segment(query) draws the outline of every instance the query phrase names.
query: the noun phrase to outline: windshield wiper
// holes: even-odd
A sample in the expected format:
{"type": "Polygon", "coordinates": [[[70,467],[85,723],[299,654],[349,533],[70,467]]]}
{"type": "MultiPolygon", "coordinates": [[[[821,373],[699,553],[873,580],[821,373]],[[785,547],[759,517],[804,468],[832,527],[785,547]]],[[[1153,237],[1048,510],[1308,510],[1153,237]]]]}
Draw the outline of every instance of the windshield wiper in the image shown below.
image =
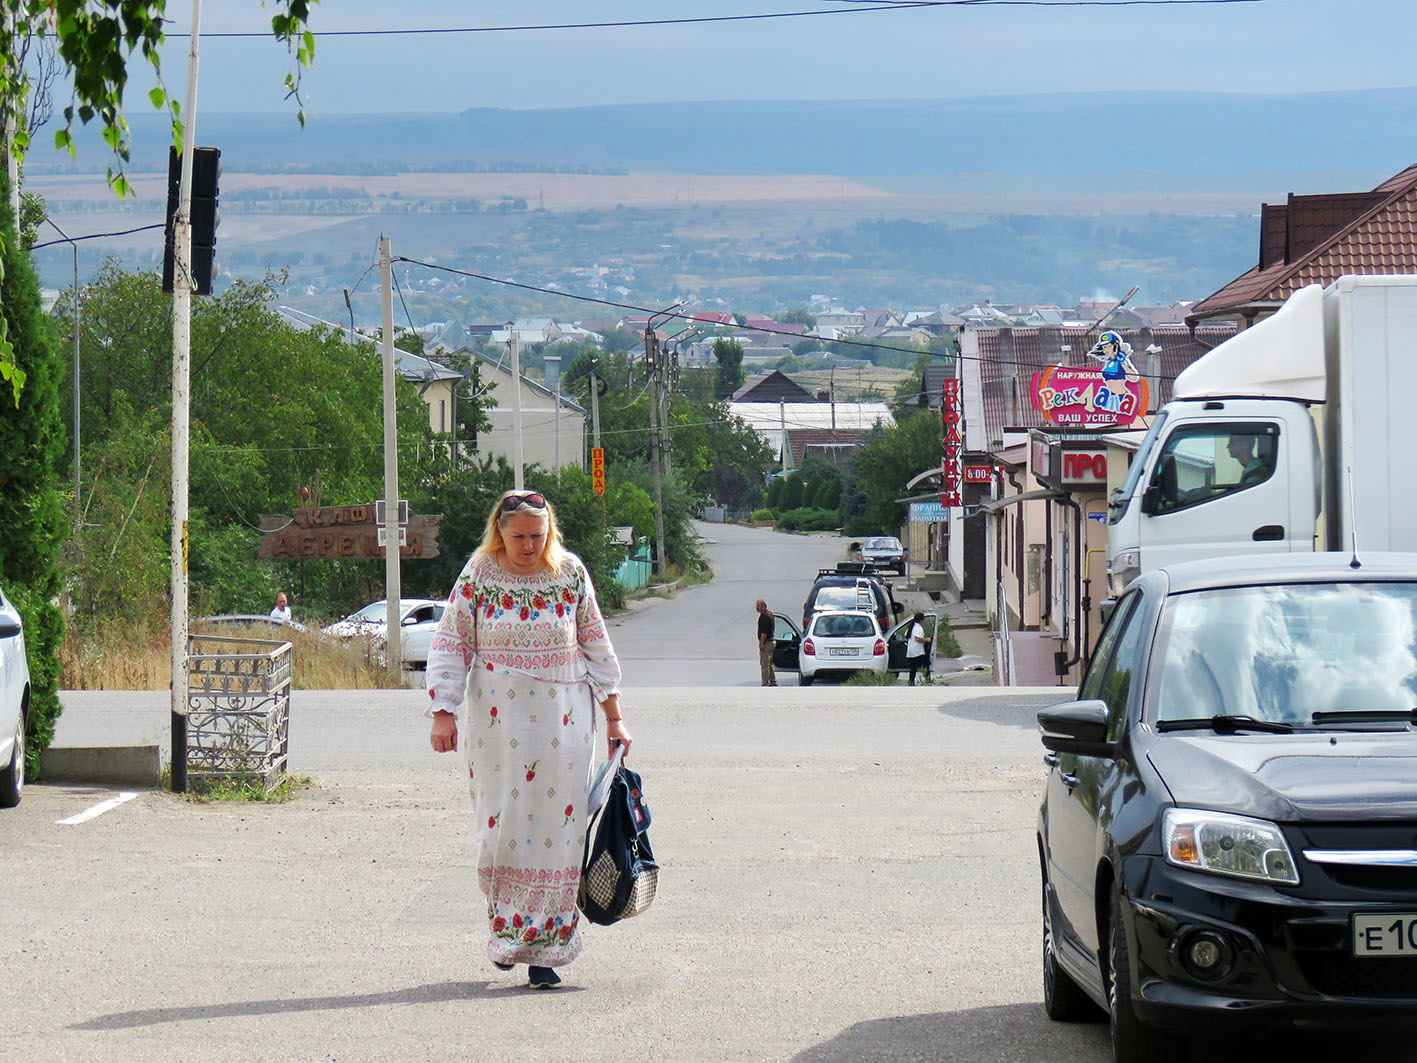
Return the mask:
{"type": "Polygon", "coordinates": [[[1317,725],[1329,723],[1394,722],[1404,722],[1417,724],[1417,708],[1403,710],[1349,710],[1317,711],[1311,714],[1311,721],[1317,725]]]}
{"type": "Polygon", "coordinates": [[[1247,715],[1239,714],[1222,714],[1209,717],[1174,720],[1158,720],[1156,726],[1159,733],[1183,730],[1211,729],[1220,734],[1233,734],[1243,730],[1280,734],[1292,733],[1295,729],[1292,723],[1258,719],[1247,715]]]}

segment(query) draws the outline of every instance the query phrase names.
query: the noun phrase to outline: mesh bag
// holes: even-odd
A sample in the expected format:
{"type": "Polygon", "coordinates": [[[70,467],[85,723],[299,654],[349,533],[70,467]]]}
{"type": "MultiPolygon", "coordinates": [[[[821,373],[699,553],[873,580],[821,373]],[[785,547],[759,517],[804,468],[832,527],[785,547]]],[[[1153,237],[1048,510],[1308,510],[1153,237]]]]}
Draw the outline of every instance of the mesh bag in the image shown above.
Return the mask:
{"type": "Polygon", "coordinates": [[[587,841],[577,899],[580,910],[593,924],[608,925],[639,914],[649,907],[656,893],[659,868],[651,849],[647,832],[650,821],[649,810],[643,799],[640,776],[621,765],[612,781],[604,808],[591,821],[587,829],[587,841]]]}

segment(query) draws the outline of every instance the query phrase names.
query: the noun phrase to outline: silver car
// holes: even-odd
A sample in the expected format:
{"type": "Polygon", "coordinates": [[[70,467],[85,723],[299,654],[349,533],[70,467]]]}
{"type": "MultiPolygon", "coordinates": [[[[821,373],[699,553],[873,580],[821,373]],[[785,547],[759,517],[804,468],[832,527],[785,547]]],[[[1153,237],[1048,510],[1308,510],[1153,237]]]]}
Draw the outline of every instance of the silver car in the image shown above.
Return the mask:
{"type": "Polygon", "coordinates": [[[905,550],[900,539],[888,536],[869,537],[862,541],[860,548],[861,559],[879,569],[891,569],[901,575],[905,573],[905,550]]]}
{"type": "Polygon", "coordinates": [[[25,730],[30,698],[30,683],[22,625],[18,612],[0,589],[0,765],[0,807],[14,807],[20,803],[24,781],[25,730]]]}

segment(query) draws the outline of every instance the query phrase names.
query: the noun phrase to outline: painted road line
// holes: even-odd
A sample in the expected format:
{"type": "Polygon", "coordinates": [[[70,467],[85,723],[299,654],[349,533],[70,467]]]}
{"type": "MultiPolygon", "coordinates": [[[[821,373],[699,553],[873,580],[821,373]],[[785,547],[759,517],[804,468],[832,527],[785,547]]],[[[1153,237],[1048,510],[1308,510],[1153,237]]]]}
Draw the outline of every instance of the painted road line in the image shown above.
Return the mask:
{"type": "Polygon", "coordinates": [[[138,796],[137,792],[121,792],[114,797],[99,803],[73,816],[55,822],[59,825],[77,825],[97,817],[120,806],[138,796]]]}

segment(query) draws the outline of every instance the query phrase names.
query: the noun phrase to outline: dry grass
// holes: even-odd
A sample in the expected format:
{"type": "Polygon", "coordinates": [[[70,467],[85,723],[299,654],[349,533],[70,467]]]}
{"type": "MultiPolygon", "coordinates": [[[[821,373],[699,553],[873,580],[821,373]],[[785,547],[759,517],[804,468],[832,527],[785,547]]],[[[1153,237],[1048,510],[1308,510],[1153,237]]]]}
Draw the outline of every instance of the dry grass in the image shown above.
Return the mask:
{"type": "MultiPolygon", "coordinates": [[[[152,625],[110,625],[85,635],[72,630],[60,650],[62,688],[73,690],[166,690],[171,686],[171,642],[168,630],[152,625]]],[[[293,647],[294,663],[292,684],[294,689],[389,689],[404,686],[368,655],[366,643],[342,643],[321,637],[318,631],[287,631],[293,647]]],[[[235,627],[205,632],[240,638],[270,640],[270,628],[259,626],[249,628],[235,627]]]]}

